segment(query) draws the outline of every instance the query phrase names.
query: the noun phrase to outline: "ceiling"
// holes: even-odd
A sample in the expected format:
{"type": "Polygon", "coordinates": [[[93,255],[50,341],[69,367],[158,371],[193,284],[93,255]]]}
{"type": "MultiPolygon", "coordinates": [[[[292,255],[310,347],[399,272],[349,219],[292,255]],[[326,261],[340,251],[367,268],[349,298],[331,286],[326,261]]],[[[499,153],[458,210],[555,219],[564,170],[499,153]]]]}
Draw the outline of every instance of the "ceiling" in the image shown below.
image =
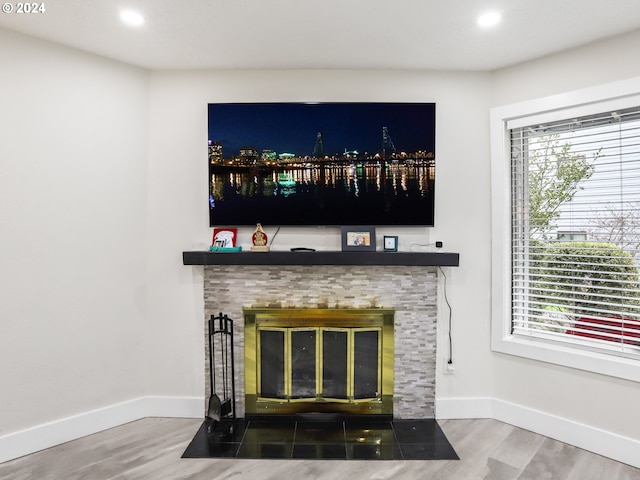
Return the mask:
{"type": "Polygon", "coordinates": [[[42,0],[46,12],[28,14],[0,13],[0,26],[9,29],[149,69],[424,69],[490,71],[634,30],[640,29],[640,0],[469,0],[250,0],[42,0]],[[500,11],[504,20],[493,29],[482,29],[476,25],[477,16],[490,9],[500,11]],[[119,20],[119,11],[126,8],[137,10],[146,18],[146,23],[137,29],[127,26],[119,20]]]}

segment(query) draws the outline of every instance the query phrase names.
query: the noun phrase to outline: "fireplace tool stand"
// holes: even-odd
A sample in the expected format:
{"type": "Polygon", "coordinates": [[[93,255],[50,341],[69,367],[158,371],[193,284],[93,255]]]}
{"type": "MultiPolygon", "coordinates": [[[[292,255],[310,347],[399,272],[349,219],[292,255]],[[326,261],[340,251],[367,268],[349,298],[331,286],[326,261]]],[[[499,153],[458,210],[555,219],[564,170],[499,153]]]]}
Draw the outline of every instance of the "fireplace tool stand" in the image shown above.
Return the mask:
{"type": "Polygon", "coordinates": [[[234,356],[233,320],[219,312],[218,316],[212,315],[208,323],[209,331],[209,347],[210,395],[205,419],[208,434],[219,434],[222,438],[234,432],[236,416],[235,380],[234,356]],[[218,375],[222,377],[220,383],[218,375]]]}

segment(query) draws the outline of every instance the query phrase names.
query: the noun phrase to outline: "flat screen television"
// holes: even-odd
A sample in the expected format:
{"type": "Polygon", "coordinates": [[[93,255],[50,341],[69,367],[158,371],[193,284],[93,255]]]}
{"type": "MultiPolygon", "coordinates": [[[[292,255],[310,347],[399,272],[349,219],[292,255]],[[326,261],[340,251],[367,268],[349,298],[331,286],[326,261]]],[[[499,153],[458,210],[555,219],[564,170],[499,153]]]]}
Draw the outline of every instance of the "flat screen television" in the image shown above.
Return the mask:
{"type": "Polygon", "coordinates": [[[435,103],[210,103],[208,107],[208,162],[210,226],[242,226],[260,223],[266,226],[340,226],[344,225],[399,226],[434,226],[435,150],[435,103]]]}

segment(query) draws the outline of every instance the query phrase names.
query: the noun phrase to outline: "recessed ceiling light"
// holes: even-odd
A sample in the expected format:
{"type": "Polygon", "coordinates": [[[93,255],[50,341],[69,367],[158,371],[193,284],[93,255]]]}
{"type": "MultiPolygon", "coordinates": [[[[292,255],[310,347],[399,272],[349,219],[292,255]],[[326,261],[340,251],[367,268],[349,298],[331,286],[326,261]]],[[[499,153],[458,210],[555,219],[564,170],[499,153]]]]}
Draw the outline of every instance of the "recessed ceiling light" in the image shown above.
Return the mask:
{"type": "Polygon", "coordinates": [[[121,11],[120,16],[121,20],[128,25],[133,26],[140,26],[144,24],[145,20],[143,16],[137,12],[130,10],[121,11]]]}
{"type": "Polygon", "coordinates": [[[478,17],[477,24],[481,27],[485,28],[494,26],[501,22],[501,14],[498,12],[492,11],[494,12],[488,12],[483,14],[478,17]]]}

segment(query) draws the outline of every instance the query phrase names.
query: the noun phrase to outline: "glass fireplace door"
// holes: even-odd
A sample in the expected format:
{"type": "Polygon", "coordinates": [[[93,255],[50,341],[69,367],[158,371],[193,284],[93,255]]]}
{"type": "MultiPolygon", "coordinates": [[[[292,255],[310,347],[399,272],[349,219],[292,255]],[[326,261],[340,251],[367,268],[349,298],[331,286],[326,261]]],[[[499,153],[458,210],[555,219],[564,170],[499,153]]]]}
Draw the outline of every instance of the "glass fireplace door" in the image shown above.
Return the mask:
{"type": "Polygon", "coordinates": [[[314,328],[306,328],[304,329],[289,329],[289,339],[290,365],[288,373],[290,388],[289,399],[296,400],[316,399],[319,390],[317,381],[318,377],[318,329],[314,328]]]}
{"type": "Polygon", "coordinates": [[[271,328],[259,330],[259,352],[260,364],[259,373],[260,397],[265,399],[297,401],[322,400],[344,402],[375,399],[380,397],[381,366],[380,345],[381,337],[379,328],[340,328],[323,327],[319,328],[271,328]]]}
{"type": "Polygon", "coordinates": [[[349,358],[348,354],[349,340],[349,329],[336,329],[326,328],[322,330],[322,349],[323,353],[322,362],[322,397],[339,401],[347,401],[349,397],[349,358]]]}
{"type": "Polygon", "coordinates": [[[353,380],[352,378],[353,391],[352,395],[355,400],[360,400],[378,398],[380,394],[381,371],[380,367],[381,363],[380,350],[380,329],[352,329],[352,342],[353,380]]]}
{"type": "Polygon", "coordinates": [[[286,357],[285,348],[285,338],[287,333],[287,329],[273,329],[262,329],[259,331],[258,354],[260,365],[258,380],[261,396],[265,398],[278,399],[283,399],[287,397],[286,375],[286,368],[285,361],[286,357]]]}
{"type": "Polygon", "coordinates": [[[394,310],[381,308],[369,309],[335,308],[323,309],[266,308],[245,308],[244,352],[245,362],[245,415],[315,413],[372,414],[393,415],[394,367],[394,310]]]}

